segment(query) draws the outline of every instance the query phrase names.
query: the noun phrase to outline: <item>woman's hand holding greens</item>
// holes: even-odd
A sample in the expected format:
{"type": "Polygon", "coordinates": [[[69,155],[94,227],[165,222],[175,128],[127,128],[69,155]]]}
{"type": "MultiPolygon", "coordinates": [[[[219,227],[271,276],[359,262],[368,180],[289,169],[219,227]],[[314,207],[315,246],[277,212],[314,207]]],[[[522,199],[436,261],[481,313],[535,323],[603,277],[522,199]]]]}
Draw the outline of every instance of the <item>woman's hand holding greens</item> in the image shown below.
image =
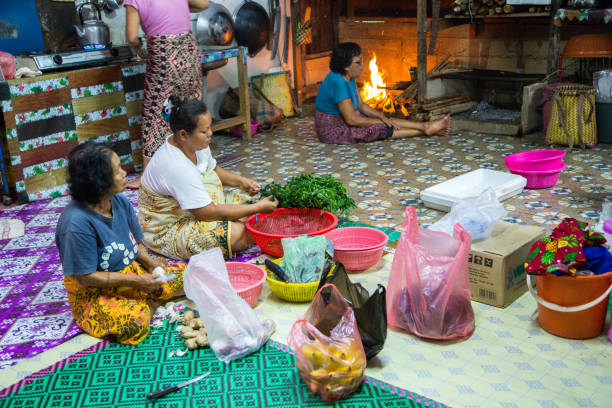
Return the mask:
{"type": "Polygon", "coordinates": [[[260,213],[268,213],[272,212],[277,208],[279,203],[278,199],[271,197],[267,196],[269,197],[264,197],[261,199],[255,204],[258,208],[257,212],[260,213]]]}
{"type": "Polygon", "coordinates": [[[242,177],[240,181],[240,189],[245,192],[252,196],[253,196],[259,193],[261,189],[261,185],[256,181],[252,179],[246,177],[242,177]]]}

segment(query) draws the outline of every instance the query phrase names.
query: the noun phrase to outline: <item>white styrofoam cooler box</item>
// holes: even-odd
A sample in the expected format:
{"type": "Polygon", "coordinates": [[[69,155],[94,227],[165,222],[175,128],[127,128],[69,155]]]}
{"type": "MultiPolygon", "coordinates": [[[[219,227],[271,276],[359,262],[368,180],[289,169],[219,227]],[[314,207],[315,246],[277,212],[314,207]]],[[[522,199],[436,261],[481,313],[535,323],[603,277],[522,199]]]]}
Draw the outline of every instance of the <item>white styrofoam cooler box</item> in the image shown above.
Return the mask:
{"type": "Polygon", "coordinates": [[[497,199],[501,201],[517,194],[521,193],[526,184],[526,179],[519,175],[486,169],[478,169],[456,177],[421,191],[420,197],[425,206],[436,209],[446,211],[450,211],[453,204],[462,199],[469,197],[479,196],[484,190],[490,187],[495,191],[497,199]]]}

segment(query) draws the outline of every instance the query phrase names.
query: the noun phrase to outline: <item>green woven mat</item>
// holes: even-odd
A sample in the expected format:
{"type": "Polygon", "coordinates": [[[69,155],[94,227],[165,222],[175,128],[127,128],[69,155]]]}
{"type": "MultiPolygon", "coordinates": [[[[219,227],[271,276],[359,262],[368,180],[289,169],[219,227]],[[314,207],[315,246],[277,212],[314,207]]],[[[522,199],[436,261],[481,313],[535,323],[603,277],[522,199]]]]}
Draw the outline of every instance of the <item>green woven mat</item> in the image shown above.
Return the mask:
{"type": "Polygon", "coordinates": [[[338,228],[351,227],[359,226],[360,227],[366,227],[375,228],[385,233],[389,238],[387,245],[392,243],[398,240],[401,234],[400,232],[391,229],[355,222],[349,221],[345,219],[341,219],[338,223],[338,228]]]}
{"type": "Polygon", "coordinates": [[[347,399],[331,404],[322,402],[319,397],[310,392],[297,373],[294,356],[286,351],[286,346],[270,341],[258,352],[227,365],[217,360],[209,348],[189,352],[182,357],[168,357],[170,351],[182,347],[182,342],[174,325],[154,330],[139,346],[125,346],[115,343],[101,343],[82,353],[79,359],[69,358],[0,391],[0,408],[48,407],[65,408],[118,407],[170,407],[174,408],[193,407],[310,407],[325,406],[366,408],[371,407],[446,407],[442,404],[367,376],[361,387],[347,399]],[[208,371],[212,374],[198,382],[160,399],[154,405],[145,398],[145,394],[166,386],[177,384],[208,371]]]}

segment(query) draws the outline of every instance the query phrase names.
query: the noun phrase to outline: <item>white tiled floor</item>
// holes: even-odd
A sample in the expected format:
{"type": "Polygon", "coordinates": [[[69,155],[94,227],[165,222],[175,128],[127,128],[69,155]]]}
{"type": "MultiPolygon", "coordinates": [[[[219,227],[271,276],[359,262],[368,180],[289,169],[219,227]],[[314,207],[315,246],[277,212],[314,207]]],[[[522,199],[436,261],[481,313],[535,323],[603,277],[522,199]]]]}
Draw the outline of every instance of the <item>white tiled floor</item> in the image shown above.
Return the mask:
{"type": "MultiPolygon", "coordinates": [[[[385,347],[376,359],[370,361],[366,373],[371,376],[434,399],[454,407],[560,407],[612,407],[612,345],[604,334],[596,338],[583,341],[563,339],[547,333],[531,318],[537,304],[528,292],[504,310],[472,301],[476,319],[476,331],[468,340],[451,344],[425,340],[390,328],[385,347]]],[[[306,310],[308,304],[288,304],[275,298],[264,284],[260,302],[255,309],[260,316],[274,316],[279,326],[273,338],[285,343],[292,322],[306,310]]],[[[364,273],[351,275],[351,279],[371,290],[379,283],[386,285],[393,255],[386,255],[376,267],[364,273]]]]}
{"type": "MultiPolygon", "coordinates": [[[[539,407],[543,408],[612,407],[612,346],[605,335],[585,341],[563,339],[546,333],[531,317],[537,306],[530,294],[526,293],[505,310],[472,301],[476,319],[476,331],[468,340],[450,344],[423,340],[409,334],[390,329],[384,349],[377,358],[370,360],[366,374],[455,407],[510,408],[539,407]]],[[[86,335],[80,335],[68,342],[27,361],[2,371],[0,386],[6,386],[98,341],[86,335]]],[[[287,303],[276,298],[265,284],[255,310],[259,317],[274,318],[278,326],[272,339],[285,343],[290,327],[297,318],[302,316],[308,305],[287,303]]],[[[362,273],[351,275],[351,279],[371,290],[379,283],[386,285],[393,255],[386,255],[373,269],[362,273]]]]}

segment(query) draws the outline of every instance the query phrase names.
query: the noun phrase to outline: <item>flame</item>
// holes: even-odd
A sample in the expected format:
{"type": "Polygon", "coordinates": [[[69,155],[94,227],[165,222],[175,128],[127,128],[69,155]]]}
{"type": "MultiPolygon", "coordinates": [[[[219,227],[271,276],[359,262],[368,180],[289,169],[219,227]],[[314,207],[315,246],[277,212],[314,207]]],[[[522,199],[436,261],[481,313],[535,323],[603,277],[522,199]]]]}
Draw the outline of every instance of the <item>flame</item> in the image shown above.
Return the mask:
{"type": "Polygon", "coordinates": [[[391,95],[386,92],[386,84],[384,81],[384,77],[386,76],[386,72],[378,67],[375,53],[369,63],[370,77],[370,81],[365,81],[361,94],[363,101],[373,108],[375,109],[380,108],[385,112],[390,113],[395,112],[394,104],[391,95]]]}

